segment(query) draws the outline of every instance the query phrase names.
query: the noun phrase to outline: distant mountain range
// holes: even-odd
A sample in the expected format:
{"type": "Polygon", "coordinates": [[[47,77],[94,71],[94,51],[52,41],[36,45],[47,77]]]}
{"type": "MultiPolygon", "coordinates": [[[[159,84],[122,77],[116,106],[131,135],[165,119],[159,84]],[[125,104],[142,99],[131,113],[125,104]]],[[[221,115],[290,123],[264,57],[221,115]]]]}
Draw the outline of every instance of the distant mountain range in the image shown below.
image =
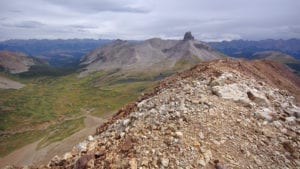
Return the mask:
{"type": "Polygon", "coordinates": [[[212,47],[221,52],[230,56],[235,57],[249,58],[251,59],[256,52],[269,51],[276,51],[288,54],[296,58],[296,59],[300,59],[300,39],[278,40],[269,39],[265,40],[256,41],[240,40],[227,41],[219,42],[211,42],[209,43],[212,47]]]}
{"type": "MultiPolygon", "coordinates": [[[[28,55],[41,59],[46,62],[55,67],[77,67],[80,63],[80,58],[84,63],[81,65],[85,65],[87,57],[87,54],[91,55],[97,51],[99,51],[102,46],[106,46],[116,42],[113,40],[101,39],[97,40],[89,39],[80,39],[58,40],[37,40],[33,39],[31,40],[11,40],[0,42],[0,50],[6,50],[25,53],[28,55]],[[81,58],[85,55],[84,59],[81,58]]],[[[226,55],[234,57],[239,57],[253,59],[255,54],[258,52],[272,51],[285,53],[297,59],[300,59],[300,39],[280,40],[267,39],[267,40],[256,41],[238,40],[218,42],[209,42],[208,45],[226,55]]],[[[154,38],[154,39],[143,41],[126,41],[127,45],[136,45],[138,48],[143,46],[154,45],[154,48],[148,48],[152,50],[163,43],[168,43],[164,47],[173,46],[176,42],[176,40],[162,40],[161,43],[159,38],[154,38]],[[159,42],[160,44],[154,44],[159,42]]],[[[171,55],[170,51],[164,51],[163,54],[171,55]]],[[[136,50],[140,55],[141,50],[145,50],[147,48],[136,50]]],[[[124,45],[124,41],[117,41],[118,42],[124,45]]],[[[108,46],[107,48],[102,50],[108,50],[108,46]]],[[[117,51],[117,48],[113,49],[117,51]]],[[[177,48],[176,50],[181,50],[177,48]]]]}
{"type": "Polygon", "coordinates": [[[57,67],[70,67],[77,66],[81,57],[93,49],[100,46],[111,43],[113,40],[98,39],[100,40],[86,39],[80,39],[58,40],[47,40],[49,39],[39,40],[33,39],[31,40],[11,40],[0,42],[0,50],[6,50],[25,53],[43,60],[47,62],[51,65],[57,67]]]}

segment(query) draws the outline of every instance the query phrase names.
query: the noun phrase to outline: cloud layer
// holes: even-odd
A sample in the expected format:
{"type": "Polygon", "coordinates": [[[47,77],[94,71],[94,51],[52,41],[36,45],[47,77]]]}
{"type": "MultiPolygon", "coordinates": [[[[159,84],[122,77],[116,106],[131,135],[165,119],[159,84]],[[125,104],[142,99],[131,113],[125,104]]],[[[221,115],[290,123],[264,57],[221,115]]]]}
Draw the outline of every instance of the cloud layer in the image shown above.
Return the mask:
{"type": "Polygon", "coordinates": [[[92,38],[96,39],[101,38],[144,39],[153,37],[170,38],[182,38],[184,31],[192,31],[196,38],[205,41],[216,41],[238,39],[240,38],[254,40],[273,38],[277,39],[300,38],[300,0],[251,0],[187,0],[183,1],[165,0],[72,0],[30,0],[22,1],[0,0],[0,40],[13,39],[49,38],[53,39],[60,38],[92,38]]]}

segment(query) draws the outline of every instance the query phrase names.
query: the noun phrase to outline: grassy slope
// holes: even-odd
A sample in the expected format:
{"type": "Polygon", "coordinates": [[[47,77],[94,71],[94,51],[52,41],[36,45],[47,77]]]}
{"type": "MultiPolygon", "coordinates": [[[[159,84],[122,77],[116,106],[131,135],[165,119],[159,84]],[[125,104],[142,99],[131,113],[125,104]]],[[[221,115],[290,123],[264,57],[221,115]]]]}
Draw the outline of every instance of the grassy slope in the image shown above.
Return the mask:
{"type": "MultiPolygon", "coordinates": [[[[10,152],[27,144],[44,138],[43,143],[47,144],[51,142],[61,140],[77,131],[84,126],[82,117],[86,112],[86,110],[90,110],[92,115],[101,116],[106,113],[112,112],[118,109],[125,104],[136,99],[139,94],[145,90],[150,88],[156,82],[146,81],[119,82],[112,84],[104,82],[99,87],[94,87],[94,83],[95,79],[108,79],[106,74],[98,72],[87,77],[78,79],[76,74],[73,74],[59,77],[47,77],[25,78],[11,77],[27,85],[19,90],[0,90],[0,131],[10,131],[17,132],[16,134],[0,135],[0,156],[4,156],[10,152]],[[30,129],[34,129],[34,131],[27,131],[30,129]]],[[[117,80],[112,77],[107,81],[117,80]]]]}

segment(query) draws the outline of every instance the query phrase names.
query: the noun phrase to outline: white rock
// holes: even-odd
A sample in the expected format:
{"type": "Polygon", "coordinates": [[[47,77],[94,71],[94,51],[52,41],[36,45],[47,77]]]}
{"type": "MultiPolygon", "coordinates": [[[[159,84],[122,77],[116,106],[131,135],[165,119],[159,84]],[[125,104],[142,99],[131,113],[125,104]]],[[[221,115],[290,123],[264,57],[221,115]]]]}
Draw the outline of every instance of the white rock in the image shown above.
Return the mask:
{"type": "Polygon", "coordinates": [[[68,160],[68,159],[72,158],[72,154],[69,152],[67,153],[65,153],[63,157],[64,160],[68,160]]]}
{"type": "Polygon", "coordinates": [[[125,132],[121,132],[120,135],[121,139],[122,138],[125,136],[125,132]]]}
{"type": "Polygon", "coordinates": [[[168,167],[169,163],[169,159],[163,158],[161,159],[161,163],[164,167],[168,167]]]}
{"type": "Polygon", "coordinates": [[[285,113],[286,112],[291,116],[295,116],[296,118],[300,118],[300,108],[296,106],[292,107],[294,108],[289,108],[285,109],[285,113]]]}
{"type": "Polygon", "coordinates": [[[229,100],[239,101],[247,103],[251,101],[249,100],[246,92],[244,91],[247,91],[247,87],[243,85],[235,83],[233,84],[232,84],[221,86],[216,86],[212,87],[212,92],[216,94],[218,96],[225,99],[231,99],[229,100]]]}
{"type": "Polygon", "coordinates": [[[286,117],[285,119],[287,123],[291,123],[295,122],[296,118],[297,117],[291,116],[290,117],[286,117]]]}
{"type": "Polygon", "coordinates": [[[183,133],[179,131],[177,131],[176,133],[175,131],[176,136],[180,138],[183,137],[183,133]]]}
{"type": "Polygon", "coordinates": [[[179,111],[176,111],[175,114],[177,117],[181,117],[181,115],[179,111]]]}
{"type": "Polygon", "coordinates": [[[123,120],[123,125],[126,126],[130,123],[130,119],[127,119],[123,120]]]}
{"type": "Polygon", "coordinates": [[[274,114],[273,111],[268,108],[263,108],[263,109],[256,111],[255,114],[257,117],[262,119],[265,120],[271,121],[273,117],[271,116],[274,114]]]}
{"type": "Polygon", "coordinates": [[[281,128],[282,126],[282,124],[278,121],[274,121],[273,123],[276,128],[281,128]]]}
{"type": "Polygon", "coordinates": [[[76,145],[76,148],[78,152],[86,151],[87,149],[87,142],[85,141],[83,142],[82,142],[76,145]]]}
{"type": "Polygon", "coordinates": [[[145,100],[143,100],[143,101],[137,104],[138,109],[139,108],[143,108],[141,107],[145,104],[145,100]]]}
{"type": "Polygon", "coordinates": [[[208,150],[204,152],[204,157],[206,161],[210,161],[212,158],[212,154],[210,150],[208,150]]]}
{"type": "Polygon", "coordinates": [[[203,167],[206,166],[206,162],[202,159],[200,159],[199,161],[198,159],[198,164],[203,167]]]}
{"type": "Polygon", "coordinates": [[[89,141],[93,141],[94,140],[93,136],[89,135],[87,139],[89,141]]]}
{"type": "Polygon", "coordinates": [[[201,132],[199,132],[199,137],[200,139],[204,139],[204,134],[201,132]]]}

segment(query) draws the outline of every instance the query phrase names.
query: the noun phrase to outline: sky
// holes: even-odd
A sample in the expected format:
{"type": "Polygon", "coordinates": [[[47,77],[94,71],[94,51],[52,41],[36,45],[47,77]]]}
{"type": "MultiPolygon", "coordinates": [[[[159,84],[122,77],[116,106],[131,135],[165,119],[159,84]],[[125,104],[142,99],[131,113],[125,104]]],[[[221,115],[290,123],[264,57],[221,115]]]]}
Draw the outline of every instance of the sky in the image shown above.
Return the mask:
{"type": "Polygon", "coordinates": [[[186,31],[191,31],[196,39],[204,41],[216,41],[240,39],[254,40],[269,39],[267,38],[279,39],[300,38],[300,0],[0,0],[0,40],[17,39],[64,39],[77,38],[110,39],[124,39],[141,40],[156,37],[167,39],[181,39],[186,31]]]}

